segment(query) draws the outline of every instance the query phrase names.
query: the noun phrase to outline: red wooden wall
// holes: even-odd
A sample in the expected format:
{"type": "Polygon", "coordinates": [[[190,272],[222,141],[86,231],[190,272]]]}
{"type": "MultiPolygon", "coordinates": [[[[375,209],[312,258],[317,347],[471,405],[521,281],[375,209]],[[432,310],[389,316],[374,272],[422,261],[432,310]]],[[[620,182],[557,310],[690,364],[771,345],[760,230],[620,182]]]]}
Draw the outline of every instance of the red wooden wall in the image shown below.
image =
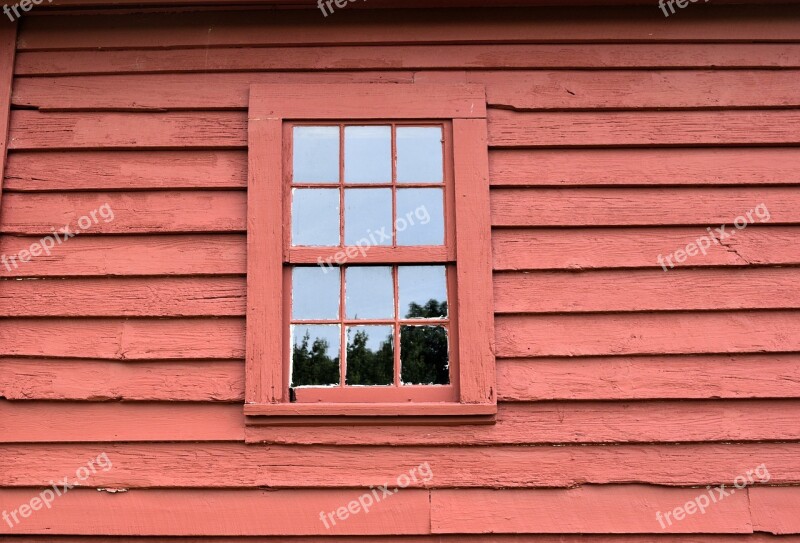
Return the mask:
{"type": "Polygon", "coordinates": [[[0,534],[16,533],[15,541],[86,541],[132,541],[125,536],[226,536],[225,543],[245,541],[238,536],[303,535],[381,535],[380,541],[428,541],[769,542],[778,534],[800,534],[800,229],[800,12],[794,7],[728,7],[694,4],[666,20],[657,7],[579,10],[449,10],[300,12],[62,13],[23,17],[19,32],[0,223],[0,254],[13,254],[60,226],[108,202],[116,216],[12,272],[0,267],[0,510],[11,510],[104,451],[114,464],[12,529],[0,520],[0,534]],[[246,126],[248,86],[256,82],[378,82],[473,82],[485,84],[488,93],[499,408],[497,426],[246,430],[242,412],[244,371],[246,126]],[[317,517],[427,461],[435,477],[328,531],[317,517]],[[667,273],[655,261],[763,202],[771,221],[746,227],[727,242],[667,273]],[[653,515],[673,508],[764,463],[772,478],[663,530],[653,515]],[[275,444],[244,444],[246,434],[275,444]]]}

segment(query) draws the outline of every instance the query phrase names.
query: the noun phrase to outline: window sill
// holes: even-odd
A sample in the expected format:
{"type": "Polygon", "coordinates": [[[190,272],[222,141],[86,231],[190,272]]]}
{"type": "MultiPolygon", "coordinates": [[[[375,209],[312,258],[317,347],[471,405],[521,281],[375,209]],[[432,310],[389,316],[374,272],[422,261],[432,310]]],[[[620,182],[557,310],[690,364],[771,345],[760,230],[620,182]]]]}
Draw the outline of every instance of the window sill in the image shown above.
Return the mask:
{"type": "Polygon", "coordinates": [[[496,404],[419,403],[392,403],[382,404],[360,403],[319,403],[248,404],[243,408],[249,425],[314,426],[319,425],[450,425],[473,424],[494,424],[497,410],[496,404]]]}

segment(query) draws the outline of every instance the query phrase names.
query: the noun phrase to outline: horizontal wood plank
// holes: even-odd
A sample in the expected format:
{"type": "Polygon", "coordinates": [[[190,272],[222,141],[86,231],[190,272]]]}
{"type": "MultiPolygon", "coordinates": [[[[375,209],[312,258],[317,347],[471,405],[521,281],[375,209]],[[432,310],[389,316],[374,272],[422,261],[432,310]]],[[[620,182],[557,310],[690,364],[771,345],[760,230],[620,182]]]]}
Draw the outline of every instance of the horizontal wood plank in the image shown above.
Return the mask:
{"type": "Polygon", "coordinates": [[[634,185],[650,187],[654,185],[683,185],[800,184],[800,149],[794,148],[711,148],[615,149],[564,149],[554,150],[532,149],[494,149],[489,154],[492,186],[555,186],[576,185],[605,186],[634,185]]]}
{"type": "Polygon", "coordinates": [[[322,73],[306,72],[227,73],[221,74],[208,73],[145,75],[16,78],[11,103],[16,106],[55,110],[86,109],[98,110],[109,109],[115,110],[202,109],[211,110],[248,109],[250,86],[254,84],[339,84],[362,83],[413,83],[413,72],[365,72],[326,72],[322,73]]]}
{"type": "Polygon", "coordinates": [[[246,191],[155,191],[151,192],[91,192],[69,193],[10,194],[3,200],[0,232],[21,235],[46,235],[67,225],[77,234],[115,234],[225,232],[230,233],[246,231],[246,191]]]}
{"type": "Polygon", "coordinates": [[[155,441],[241,441],[244,436],[244,418],[241,405],[231,404],[192,403],[54,402],[19,402],[0,400],[0,433],[5,443],[78,442],[155,441]]]}
{"type": "MultiPolygon", "coordinates": [[[[543,112],[523,113],[497,109],[489,111],[489,144],[494,147],[651,146],[798,144],[800,139],[793,127],[800,122],[800,114],[795,110],[770,110],[598,112],[543,112]]],[[[122,149],[146,148],[151,149],[199,148],[242,149],[246,147],[246,114],[239,111],[141,112],[49,112],[14,110],[11,117],[9,150],[122,149]]]]}
{"type": "Polygon", "coordinates": [[[179,151],[125,151],[45,152],[14,152],[9,154],[4,183],[5,190],[13,192],[53,192],[107,190],[199,189],[237,189],[246,188],[246,151],[195,151],[183,150],[179,151]]]}
{"type": "Polygon", "coordinates": [[[290,446],[253,446],[242,443],[42,444],[0,445],[0,453],[6,460],[7,469],[0,473],[0,484],[5,487],[37,487],[73,471],[103,449],[113,464],[113,470],[99,471],[87,483],[92,486],[138,488],[234,488],[267,487],[273,488],[364,487],[383,484],[421,465],[425,471],[408,485],[413,488],[439,488],[568,487],[583,484],[623,484],[632,482],[670,486],[732,484],[735,477],[763,463],[767,466],[771,484],[796,484],[800,479],[800,443],[759,443],[656,445],[484,446],[464,448],[410,446],[406,447],[290,446]]]}
{"type": "MultiPolygon", "coordinates": [[[[542,534],[532,535],[502,534],[411,536],[371,536],[371,541],[378,543],[561,543],[585,540],[586,536],[542,534]]],[[[727,534],[723,535],[703,534],[669,534],[668,541],[682,543],[774,543],[774,536],[767,534],[727,534]]],[[[652,534],[641,535],[623,534],[595,534],[591,536],[592,543],[651,543],[655,540],[652,534]]],[[[7,539],[16,543],[84,543],[87,538],[79,536],[26,536],[22,535],[7,539]]],[[[169,540],[174,543],[246,543],[246,539],[235,537],[198,537],[174,537],[169,540]]],[[[92,543],[157,543],[159,538],[114,536],[93,536],[92,543]]],[[[297,536],[292,539],[292,543],[319,543],[319,537],[309,537],[297,536]]],[[[341,536],[336,543],[362,543],[364,538],[356,536],[352,537],[341,536]]],[[[800,543],[800,536],[786,535],[781,538],[780,543],[800,543]]]]}
{"type": "Polygon", "coordinates": [[[428,43],[445,44],[478,43],[617,42],[707,42],[800,41],[796,17],[790,6],[766,8],[762,6],[724,7],[713,10],[689,10],[667,23],[653,7],[605,7],[578,10],[574,8],[453,10],[432,9],[399,11],[345,10],[323,22],[316,10],[258,11],[193,13],[109,14],[83,15],[66,27],[57,18],[37,17],[21,28],[18,43],[19,50],[161,48],[271,45],[354,44],[428,43]]]}
{"type": "MultiPolygon", "coordinates": [[[[353,514],[327,528],[320,519],[320,511],[335,511],[360,497],[365,491],[352,489],[322,490],[164,490],[160,489],[119,492],[73,489],[58,498],[58,505],[39,511],[11,529],[6,525],[0,527],[0,533],[37,534],[170,536],[211,535],[240,536],[275,535],[365,535],[382,534],[393,535],[430,533],[429,491],[417,489],[406,489],[391,496],[391,501],[385,504],[378,502],[367,513],[353,514]],[[97,514],[92,523],[74,521],[88,510],[97,514]]],[[[0,494],[0,509],[13,510],[31,499],[31,489],[10,489],[0,494]]]]}
{"type": "MultiPolygon", "coordinates": [[[[612,188],[580,188],[496,189],[491,193],[492,225],[502,227],[598,226],[670,226],[728,224],[726,234],[738,231],[732,226],[736,220],[742,228],[755,224],[800,224],[800,201],[794,189],[781,187],[747,188],[727,188],[612,188]]],[[[46,235],[68,224],[75,233],[116,234],[217,232],[233,233],[246,231],[246,195],[245,191],[139,191],[133,192],[13,193],[3,201],[3,218],[0,230],[4,233],[20,235],[46,235]]]]}
{"type": "MultiPolygon", "coordinates": [[[[190,235],[124,236],[89,236],[72,238],[52,250],[50,256],[43,254],[25,262],[15,261],[17,265],[0,266],[0,277],[53,277],[167,275],[191,275],[246,274],[246,247],[245,236],[241,234],[213,235],[190,235]]],[[[20,251],[28,249],[40,240],[30,237],[0,236],[0,255],[18,255],[20,251]]]]}
{"type": "Polygon", "coordinates": [[[767,110],[690,111],[582,112],[523,113],[497,109],[489,111],[489,144],[494,147],[564,147],[587,146],[651,146],[800,144],[800,136],[794,128],[800,121],[800,110],[771,111],[767,110]]]}
{"type": "Polygon", "coordinates": [[[547,188],[525,189],[497,188],[491,192],[492,226],[515,227],[534,226],[671,226],[698,225],[702,231],[709,225],[732,225],[726,233],[736,230],[732,223],[739,221],[737,228],[743,229],[753,224],[800,224],[800,195],[796,189],[787,187],[771,187],[747,188],[743,187],[607,188],[547,188]]]}
{"type": "Polygon", "coordinates": [[[445,490],[433,491],[431,497],[431,526],[433,533],[646,533],[664,534],[671,533],[750,533],[754,530],[751,523],[747,491],[741,491],[707,508],[703,514],[686,515],[683,520],[662,520],[664,526],[657,520],[656,513],[669,512],[705,493],[706,489],[669,489],[627,485],[615,487],[583,487],[566,490],[445,490]]]}
{"type": "Polygon", "coordinates": [[[189,319],[33,319],[0,319],[0,356],[87,358],[119,360],[203,359],[244,359],[244,318],[189,319]]]}
{"type": "Polygon", "coordinates": [[[565,70],[556,72],[540,71],[475,71],[467,74],[466,82],[484,84],[487,89],[487,102],[494,107],[524,110],[577,109],[609,109],[632,110],[661,108],[763,108],[793,107],[800,103],[800,93],[796,85],[800,72],[792,70],[748,71],[611,71],[599,72],[586,70],[574,72],[565,70]]]}
{"type": "Polygon", "coordinates": [[[0,401],[0,429],[6,443],[116,442],[127,441],[241,441],[243,430],[249,443],[394,446],[426,445],[471,446],[508,444],[587,443],[655,443],[800,441],[800,401],[778,399],[754,400],[691,400],[632,402],[562,402],[500,403],[496,425],[436,426],[370,426],[367,432],[363,426],[285,427],[245,425],[242,404],[171,402],[94,402],[0,401]]]}
{"type": "Polygon", "coordinates": [[[239,277],[204,277],[150,278],[115,278],[16,280],[0,280],[0,317],[149,317],[244,316],[246,293],[246,280],[239,277]]]}
{"type": "Polygon", "coordinates": [[[753,311],[749,312],[673,313],[655,313],[643,314],[629,313],[574,315],[503,316],[496,318],[496,352],[499,357],[577,356],[741,353],[767,352],[771,353],[800,351],[800,312],[788,311],[753,311]]]}
{"type": "Polygon", "coordinates": [[[247,144],[246,132],[247,122],[245,112],[217,112],[211,111],[186,113],[182,112],[114,113],[43,113],[38,111],[14,110],[11,117],[9,149],[26,150],[45,149],[49,150],[66,149],[100,149],[107,148],[130,149],[147,148],[180,149],[193,148],[244,149],[247,144]]]}
{"type": "Polygon", "coordinates": [[[794,353],[779,354],[707,355],[685,356],[641,356],[633,357],[611,356],[584,358],[501,359],[497,361],[498,396],[501,401],[580,400],[617,400],[747,398],[800,398],[800,356],[794,353]]]}
{"type": "Polygon", "coordinates": [[[768,487],[764,488],[754,487],[748,490],[754,530],[762,531],[782,536],[800,533],[800,487],[768,487]]]}
{"type": "Polygon", "coordinates": [[[611,270],[580,272],[537,272],[496,274],[494,278],[495,313],[569,313],[592,312],[776,309],[800,309],[800,274],[795,268],[739,268],[730,269],[677,268],[665,274],[663,270],[611,270]]]}
{"type": "MultiPolygon", "coordinates": [[[[707,231],[699,227],[683,228],[651,228],[497,229],[493,231],[494,270],[537,270],[560,269],[574,270],[604,268],[653,268],[664,271],[657,259],[658,255],[669,255],[706,235],[707,231]]],[[[739,266],[794,265],[800,264],[800,245],[795,242],[800,233],[800,228],[756,225],[740,231],[726,240],[726,245],[711,245],[706,255],[698,254],[680,263],[673,261],[676,266],[739,266]]]]}
{"type": "MultiPolygon", "coordinates": [[[[573,71],[560,69],[556,71],[536,70],[492,71],[452,72],[442,73],[452,84],[475,83],[487,86],[487,104],[496,107],[523,110],[696,108],[784,108],[800,106],[800,94],[794,85],[800,75],[798,70],[660,71],[573,71]]],[[[94,110],[200,109],[244,109],[248,107],[248,91],[251,84],[368,83],[411,83],[415,78],[411,72],[324,72],[209,73],[39,77],[20,77],[15,80],[12,98],[13,104],[20,107],[53,110],[85,109],[94,110]]],[[[435,52],[429,58],[440,58],[435,52]]]]}
{"type": "MultiPolygon", "coordinates": [[[[420,427],[372,426],[366,439],[369,445],[438,445],[467,446],[501,444],[572,443],[622,443],[763,441],[768,440],[795,441],[800,439],[800,404],[796,400],[739,400],[616,402],[548,402],[499,404],[496,425],[420,427]]],[[[251,443],[346,445],[365,444],[364,427],[325,427],[321,428],[250,426],[246,430],[246,440],[251,443]]]]}
{"type": "MultiPolygon", "coordinates": [[[[506,402],[553,400],[597,400],[795,398],[800,397],[800,362],[795,354],[727,355],[624,357],[501,359],[497,362],[498,397],[506,402]]],[[[244,401],[243,364],[239,361],[142,361],[134,363],[102,360],[0,358],[0,396],[15,400],[73,400],[96,401],[114,400],[139,401],[244,401]]]]}
{"type": "MultiPolygon", "coordinates": [[[[243,234],[219,235],[95,236],[75,237],[54,249],[49,256],[43,254],[27,262],[0,266],[0,277],[52,277],[226,274],[245,274],[246,244],[243,234]]],[[[617,268],[649,268],[663,270],[657,260],[658,254],[669,255],[707,233],[699,228],[606,228],[602,229],[497,229],[493,231],[494,270],[567,270],[617,268]]],[[[800,234],[800,227],[756,226],[739,231],[727,241],[729,246],[712,245],[705,256],[699,254],[675,266],[741,266],[800,265],[800,248],[794,241],[800,234]]],[[[16,255],[40,240],[30,237],[0,236],[0,255],[16,255]]]]}
{"type": "Polygon", "coordinates": [[[50,400],[103,401],[114,400],[139,401],[228,402],[242,402],[244,398],[244,361],[184,361],[124,363],[92,360],[11,359],[0,359],[0,396],[10,400],[50,400]]]}
{"type": "Polygon", "coordinates": [[[729,44],[665,44],[513,44],[369,46],[200,48],[155,50],[147,49],[56,51],[20,51],[16,57],[15,74],[19,76],[72,75],[235,71],[290,70],[378,70],[467,69],[580,68],[605,69],[638,68],[667,68],[800,68],[800,46],[791,43],[729,44]]]}

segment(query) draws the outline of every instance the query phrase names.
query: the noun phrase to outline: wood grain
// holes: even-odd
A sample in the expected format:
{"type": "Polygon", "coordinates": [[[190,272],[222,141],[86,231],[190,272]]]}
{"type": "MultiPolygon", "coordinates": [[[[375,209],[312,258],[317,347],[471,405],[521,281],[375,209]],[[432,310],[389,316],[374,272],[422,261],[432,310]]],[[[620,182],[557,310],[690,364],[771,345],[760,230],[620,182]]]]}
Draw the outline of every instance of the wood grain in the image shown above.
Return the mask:
{"type": "Polygon", "coordinates": [[[562,357],[527,359],[499,359],[497,364],[498,395],[502,401],[585,400],[616,400],[750,398],[789,398],[800,397],[800,357],[794,353],[773,354],[624,356],[608,356],[584,358],[570,358],[562,357]]]}
{"type": "Polygon", "coordinates": [[[494,189],[491,194],[492,212],[492,225],[506,227],[535,226],[547,227],[558,226],[673,226],[696,225],[700,231],[709,226],[730,225],[732,231],[734,221],[738,219],[742,228],[755,224],[800,224],[800,201],[796,189],[789,187],[730,187],[622,188],[580,188],[494,189]]]}
{"type": "Polygon", "coordinates": [[[650,5],[638,8],[605,6],[601,9],[508,9],[456,10],[434,9],[397,11],[345,10],[323,24],[316,10],[261,11],[154,14],[99,14],[82,17],[66,28],[55,18],[37,17],[21,30],[18,46],[23,51],[56,49],[100,49],[202,47],[271,45],[358,44],[371,45],[428,43],[443,44],[482,43],[515,43],[579,42],[583,43],[634,42],[796,42],[800,36],[792,6],[726,6],[714,11],[694,10],[666,22],[650,5]]]}
{"type": "MultiPolygon", "coordinates": [[[[91,276],[191,275],[246,274],[246,251],[245,236],[240,234],[216,235],[189,235],[125,236],[78,236],[55,248],[49,256],[43,254],[15,267],[0,266],[0,277],[66,277],[91,276]]],[[[38,238],[10,236],[0,236],[0,254],[17,255],[22,250],[28,250],[32,243],[38,242],[38,238]]]]}
{"type": "Polygon", "coordinates": [[[630,185],[648,187],[655,185],[727,185],[800,184],[800,150],[793,148],[684,148],[570,149],[549,150],[541,149],[496,149],[489,153],[492,186],[609,186],[630,185]]]}
{"type": "Polygon", "coordinates": [[[245,232],[246,202],[247,196],[245,191],[157,191],[153,192],[91,192],[71,193],[10,194],[3,204],[3,217],[0,232],[21,235],[46,235],[66,225],[72,225],[72,231],[82,234],[140,234],[144,233],[245,232]]]}
{"type": "MultiPolygon", "coordinates": [[[[652,268],[664,271],[656,259],[658,255],[669,255],[708,233],[700,227],[666,228],[628,228],[522,229],[497,229],[493,231],[493,257],[495,270],[544,270],[563,269],[576,271],[584,269],[611,268],[652,268]]],[[[800,233],[800,228],[756,225],[740,231],[726,241],[727,245],[712,245],[705,256],[699,253],[681,263],[674,262],[676,267],[794,265],[800,264],[800,246],[793,241],[800,233]]]]}
{"type": "MultiPolygon", "coordinates": [[[[643,402],[548,402],[499,404],[497,424],[493,426],[426,427],[424,433],[418,428],[390,426],[370,427],[369,441],[371,445],[436,445],[467,446],[501,444],[572,443],[739,442],[774,440],[794,441],[800,439],[800,409],[796,400],[770,400],[651,401],[643,402]]],[[[364,428],[352,427],[328,428],[248,427],[245,437],[249,443],[356,445],[364,443],[364,428]]]]}
{"type": "MultiPolygon", "coordinates": [[[[320,511],[335,511],[364,494],[363,490],[344,489],[328,490],[286,490],[280,491],[258,490],[138,490],[123,492],[100,492],[90,489],[73,489],[59,498],[59,506],[41,510],[13,528],[14,533],[39,534],[170,536],[211,535],[244,536],[269,535],[327,535],[422,534],[430,532],[429,491],[410,488],[391,496],[391,501],[382,508],[378,502],[368,513],[352,514],[328,528],[320,521],[320,511]],[[75,518],[86,511],[94,511],[98,517],[90,523],[74,522],[75,518]]],[[[9,489],[0,496],[0,509],[11,510],[30,499],[31,489],[9,489]]],[[[10,530],[3,526],[3,533],[10,530]]]]}
{"type": "Polygon", "coordinates": [[[497,273],[494,278],[495,313],[572,313],[597,312],[780,309],[800,309],[800,274],[796,268],[765,268],[736,267],[732,269],[714,268],[677,268],[666,273],[661,270],[600,270],[584,272],[553,272],[497,273]]]}
{"type": "Polygon", "coordinates": [[[27,359],[0,359],[0,395],[9,400],[51,400],[96,401],[122,400],[127,401],[228,402],[242,402],[244,397],[244,361],[199,361],[139,362],[135,363],[77,359],[65,360],[27,359]]]}
{"type": "Polygon", "coordinates": [[[244,359],[244,318],[192,319],[19,319],[0,319],[0,356],[54,357],[123,360],[196,359],[244,359]]]}
{"type": "Polygon", "coordinates": [[[569,356],[742,353],[766,352],[771,353],[800,351],[800,313],[792,311],[738,311],[700,313],[694,312],[637,314],[633,313],[519,316],[501,316],[496,319],[497,356],[502,357],[569,356]]]}
{"type": "Polygon", "coordinates": [[[242,277],[120,278],[107,278],[64,279],[66,278],[15,281],[7,280],[0,281],[0,317],[204,317],[244,316],[246,295],[245,281],[242,277]],[[25,299],[25,304],[14,303],[25,299]]]}
{"type": "Polygon", "coordinates": [[[800,137],[794,128],[800,121],[800,113],[794,110],[778,111],[761,110],[691,111],[658,112],[652,111],[618,112],[566,112],[524,113],[500,110],[489,110],[489,144],[494,147],[564,147],[587,146],[698,146],[792,144],[800,143],[800,137]]]}
{"type": "MultiPolygon", "coordinates": [[[[666,71],[644,70],[553,70],[491,70],[472,70],[464,77],[462,72],[444,71],[437,76],[453,84],[476,83],[487,87],[486,103],[494,107],[529,111],[603,109],[623,110],[704,108],[787,108],[800,106],[800,94],[794,85],[800,74],[799,70],[672,70],[666,71]]],[[[312,72],[184,73],[91,76],[17,77],[11,101],[15,106],[45,110],[107,110],[202,109],[211,110],[248,108],[248,88],[254,84],[310,84],[411,83],[431,74],[417,74],[407,71],[330,71],[330,66],[312,72]]],[[[331,87],[330,94],[342,94],[341,90],[331,87]]],[[[439,59],[438,53],[427,58],[439,59]]],[[[453,116],[466,116],[463,111],[453,116]]],[[[315,59],[325,53],[316,52],[315,59]]]]}
{"type": "Polygon", "coordinates": [[[93,50],[63,51],[22,51],[17,55],[15,70],[16,76],[73,75],[237,71],[342,70],[504,69],[537,68],[576,68],[609,69],[642,68],[660,69],[667,68],[699,69],[706,68],[800,68],[800,46],[790,43],[735,44],[731,43],[702,44],[684,43],[666,44],[656,43],[604,44],[493,44],[471,45],[335,46],[311,47],[258,47],[214,48],[93,50]]]}
{"type": "Polygon", "coordinates": [[[55,192],[109,190],[213,189],[246,189],[246,151],[197,151],[183,150],[178,151],[130,151],[14,152],[9,155],[4,183],[7,190],[17,192],[55,192]]]}
{"type": "Polygon", "coordinates": [[[752,533],[753,529],[750,519],[747,491],[730,496],[706,509],[704,514],[686,515],[682,521],[674,520],[662,528],[656,517],[657,512],[667,512],[707,492],[705,489],[669,489],[628,485],[620,487],[583,487],[566,490],[442,490],[431,493],[431,528],[434,533],[609,533],[752,533]]]}
{"type": "Polygon", "coordinates": [[[253,488],[307,488],[366,487],[385,483],[427,462],[434,476],[410,482],[411,488],[504,488],[569,487],[584,484],[612,485],[639,483],[669,486],[732,484],[734,478],[756,467],[755,460],[767,464],[771,484],[796,484],[800,479],[799,443],[766,443],[651,445],[482,446],[465,448],[416,446],[395,447],[379,446],[254,446],[241,443],[159,443],[53,444],[34,444],[0,445],[0,452],[6,460],[7,469],[0,473],[0,483],[5,487],[36,487],[59,475],[71,473],[101,448],[113,462],[113,470],[92,475],[91,485],[105,487],[148,488],[253,488]],[[369,471],[361,466],[369,461],[369,471]],[[306,469],[313,463],[315,470],[306,469]]]}

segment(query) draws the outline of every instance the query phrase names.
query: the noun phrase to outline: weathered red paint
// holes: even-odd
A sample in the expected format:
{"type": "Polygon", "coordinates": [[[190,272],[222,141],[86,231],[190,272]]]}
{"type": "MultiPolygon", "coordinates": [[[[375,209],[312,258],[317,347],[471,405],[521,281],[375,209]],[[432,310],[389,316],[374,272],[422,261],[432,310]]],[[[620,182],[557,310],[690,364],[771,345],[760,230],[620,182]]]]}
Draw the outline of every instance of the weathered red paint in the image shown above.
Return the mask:
{"type": "MultiPolygon", "coordinates": [[[[0,266],[0,510],[12,510],[104,450],[115,465],[12,529],[0,518],[0,534],[15,533],[17,543],[148,542],[178,534],[177,541],[246,543],[246,536],[297,536],[296,543],[310,543],[338,533],[389,543],[565,542],[589,533],[597,543],[704,542],[800,540],[800,327],[798,323],[800,125],[800,21],[796,6],[730,6],[698,2],[665,20],[653,0],[636,7],[469,9],[478,2],[436,0],[437,9],[377,10],[362,1],[325,19],[308,1],[309,9],[259,9],[242,0],[235,11],[199,9],[192,0],[173,0],[183,11],[147,10],[161,0],[136,0],[134,9],[104,9],[127,1],[73,0],[35,7],[22,21],[14,50],[14,26],[0,23],[0,99],[0,133],[9,124],[0,209],[0,254],[16,254],[50,231],[108,202],[117,218],[14,270],[0,266]],[[460,383],[467,399],[480,400],[486,382],[496,380],[497,424],[454,424],[447,404],[423,426],[392,424],[393,414],[432,407],[383,405],[379,424],[357,418],[363,406],[339,406],[349,418],[325,427],[246,425],[245,400],[283,401],[281,386],[262,391],[252,384],[283,378],[247,373],[247,339],[282,318],[268,305],[254,311],[246,286],[280,280],[281,247],[260,258],[252,245],[269,241],[258,228],[283,212],[275,163],[254,161],[248,147],[280,135],[279,123],[248,121],[251,86],[284,84],[286,100],[300,118],[310,110],[298,85],[321,86],[330,96],[318,118],[350,118],[342,98],[354,85],[379,83],[407,92],[404,104],[388,112],[381,96],[354,95],[366,117],[409,116],[436,101],[409,90],[427,83],[453,89],[476,84],[486,89],[476,120],[452,120],[452,132],[471,133],[475,144],[455,158],[454,201],[470,192],[487,206],[462,228],[466,241],[434,258],[449,259],[471,252],[485,267],[457,284],[475,310],[464,331],[475,356],[488,362],[460,383]],[[653,514],[683,504],[710,485],[726,484],[762,462],[770,469],[771,481],[741,491],[708,511],[662,530],[653,514]],[[435,477],[414,483],[374,510],[327,530],[317,517],[427,461],[435,477]],[[665,273],[656,260],[763,202],[773,216],[665,273]],[[248,175],[274,183],[248,186],[248,175]]],[[[330,407],[311,405],[300,416],[307,425],[330,407]]],[[[267,337],[266,356],[282,357],[280,338],[267,337]]],[[[316,256],[297,251],[292,261],[314,261],[316,256]]],[[[432,256],[409,249],[409,261],[432,256]]],[[[391,0],[384,7],[420,5],[391,0]]]]}

